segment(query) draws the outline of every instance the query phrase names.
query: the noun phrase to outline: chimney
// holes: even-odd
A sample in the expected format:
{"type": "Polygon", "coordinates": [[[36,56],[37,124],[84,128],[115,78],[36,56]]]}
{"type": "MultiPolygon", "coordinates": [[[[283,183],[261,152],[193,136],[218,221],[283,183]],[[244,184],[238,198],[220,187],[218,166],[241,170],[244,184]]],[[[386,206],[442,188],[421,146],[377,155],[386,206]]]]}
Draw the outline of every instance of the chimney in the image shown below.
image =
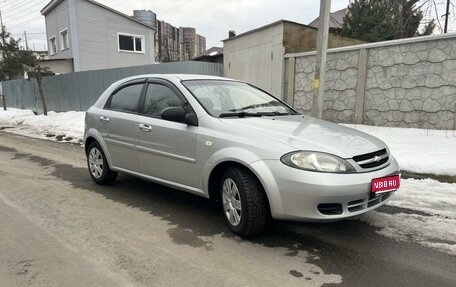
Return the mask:
{"type": "Polygon", "coordinates": [[[228,38],[232,38],[236,36],[236,32],[234,30],[230,30],[228,34],[228,38]]]}

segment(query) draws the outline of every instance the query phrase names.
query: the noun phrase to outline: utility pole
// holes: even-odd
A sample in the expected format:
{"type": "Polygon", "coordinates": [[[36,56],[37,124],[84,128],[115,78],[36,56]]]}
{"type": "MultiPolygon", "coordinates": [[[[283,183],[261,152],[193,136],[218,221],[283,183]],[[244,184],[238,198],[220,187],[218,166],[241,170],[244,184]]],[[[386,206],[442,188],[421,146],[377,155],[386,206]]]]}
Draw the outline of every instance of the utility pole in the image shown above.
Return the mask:
{"type": "Polygon", "coordinates": [[[2,103],[3,109],[4,110],[6,111],[7,110],[6,103],[6,99],[4,93],[3,95],[2,83],[0,80],[0,98],[2,103]]]}
{"type": "MultiPolygon", "coordinates": [[[[5,95],[3,93],[2,83],[0,80],[0,99],[2,103],[3,109],[4,110],[6,111],[7,110],[6,103],[5,95]]],[[[0,9],[0,32],[3,33],[3,21],[1,11],[0,9]]],[[[5,44],[4,41],[3,36],[2,38],[2,42],[3,46],[5,44]]],[[[1,56],[3,57],[3,54],[0,55],[1,56]]]]}
{"type": "MultiPolygon", "coordinates": [[[[3,26],[3,22],[1,10],[0,11],[0,32],[3,32],[3,28],[4,30],[3,26]]],[[[4,46],[5,42],[4,44],[4,39],[2,39],[2,43],[4,46]]]]}
{"type": "Polygon", "coordinates": [[[27,37],[26,30],[24,30],[24,34],[25,44],[25,49],[28,50],[29,50],[28,46],[28,42],[27,37]]]}
{"type": "MultiPolygon", "coordinates": [[[[3,27],[3,21],[1,11],[0,9],[0,33],[3,33],[4,28],[3,27]]],[[[1,40],[3,45],[5,45],[5,42],[3,36],[1,40]]],[[[1,56],[3,57],[3,52],[1,56]]]]}
{"type": "Polygon", "coordinates": [[[449,10],[450,6],[450,0],[447,0],[446,7],[445,22],[444,29],[444,33],[447,33],[448,27],[449,10]]]}
{"type": "Polygon", "coordinates": [[[312,108],[313,116],[317,118],[322,118],[323,106],[324,87],[325,73],[327,50],[328,39],[329,29],[329,24],[330,8],[331,0],[320,0],[320,7],[319,24],[317,38],[316,64],[314,81],[313,82],[313,101],[312,108]]]}

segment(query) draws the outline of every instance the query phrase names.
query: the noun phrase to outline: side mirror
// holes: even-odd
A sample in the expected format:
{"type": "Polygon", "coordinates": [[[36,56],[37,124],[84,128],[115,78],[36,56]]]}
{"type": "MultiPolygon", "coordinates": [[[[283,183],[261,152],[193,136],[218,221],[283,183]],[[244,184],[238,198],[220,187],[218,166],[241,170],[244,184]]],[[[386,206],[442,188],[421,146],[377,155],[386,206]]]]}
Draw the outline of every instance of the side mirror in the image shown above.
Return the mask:
{"type": "Polygon", "coordinates": [[[194,126],[198,126],[198,119],[195,113],[191,112],[193,113],[186,114],[185,121],[188,125],[194,126]]]}
{"type": "Polygon", "coordinates": [[[168,107],[163,110],[161,114],[161,119],[172,121],[185,123],[189,125],[196,126],[198,125],[198,120],[195,114],[193,113],[187,114],[183,107],[168,107]]]}

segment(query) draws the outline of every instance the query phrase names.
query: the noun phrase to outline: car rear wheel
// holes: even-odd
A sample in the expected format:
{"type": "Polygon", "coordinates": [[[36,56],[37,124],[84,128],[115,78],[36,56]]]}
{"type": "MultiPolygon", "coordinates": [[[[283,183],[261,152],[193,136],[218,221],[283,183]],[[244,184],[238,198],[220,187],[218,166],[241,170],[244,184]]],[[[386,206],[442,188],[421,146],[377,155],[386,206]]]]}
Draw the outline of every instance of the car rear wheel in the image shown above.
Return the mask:
{"type": "Polygon", "coordinates": [[[96,142],[92,142],[89,146],[87,154],[87,161],[89,172],[91,177],[97,184],[104,185],[112,184],[116,179],[118,174],[110,169],[108,164],[104,153],[100,145],[96,142]]]}
{"type": "Polygon", "coordinates": [[[263,231],[266,225],[268,210],[267,199],[261,185],[255,176],[248,171],[244,169],[236,167],[231,167],[224,172],[220,186],[220,194],[223,211],[226,222],[232,231],[242,237],[247,237],[255,235],[263,231]]]}

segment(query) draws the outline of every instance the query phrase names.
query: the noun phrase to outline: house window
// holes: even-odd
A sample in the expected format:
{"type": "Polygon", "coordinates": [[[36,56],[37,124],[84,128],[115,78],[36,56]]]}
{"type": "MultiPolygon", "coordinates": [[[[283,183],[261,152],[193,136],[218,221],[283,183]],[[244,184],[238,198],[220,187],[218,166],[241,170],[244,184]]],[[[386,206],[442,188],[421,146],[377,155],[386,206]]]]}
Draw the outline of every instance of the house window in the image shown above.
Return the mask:
{"type": "Polygon", "coordinates": [[[68,49],[69,47],[68,30],[66,29],[60,32],[61,46],[62,51],[68,49]]]}
{"type": "Polygon", "coordinates": [[[118,33],[118,39],[119,51],[136,52],[143,53],[144,36],[130,35],[126,34],[122,34],[118,33]]]}
{"type": "Polygon", "coordinates": [[[50,55],[53,55],[57,53],[56,37],[54,36],[50,38],[49,43],[49,51],[50,55]]]}

